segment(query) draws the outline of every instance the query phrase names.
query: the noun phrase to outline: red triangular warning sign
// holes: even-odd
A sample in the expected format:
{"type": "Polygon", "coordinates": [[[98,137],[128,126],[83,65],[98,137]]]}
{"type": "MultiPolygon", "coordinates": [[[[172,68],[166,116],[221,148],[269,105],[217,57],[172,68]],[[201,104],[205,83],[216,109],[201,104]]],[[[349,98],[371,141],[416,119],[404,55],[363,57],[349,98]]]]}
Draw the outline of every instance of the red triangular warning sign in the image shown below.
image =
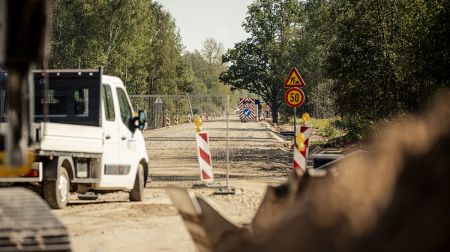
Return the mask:
{"type": "Polygon", "coordinates": [[[286,88],[297,87],[301,87],[305,86],[305,84],[302,78],[296,68],[294,66],[291,71],[284,83],[284,87],[286,88]]]}

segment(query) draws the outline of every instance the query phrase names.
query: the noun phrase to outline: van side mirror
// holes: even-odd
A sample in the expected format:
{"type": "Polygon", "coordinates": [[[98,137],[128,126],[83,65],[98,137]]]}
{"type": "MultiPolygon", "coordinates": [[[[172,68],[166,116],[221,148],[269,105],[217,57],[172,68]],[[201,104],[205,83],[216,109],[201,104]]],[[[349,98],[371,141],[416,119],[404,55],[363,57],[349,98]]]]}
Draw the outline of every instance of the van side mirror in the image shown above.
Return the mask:
{"type": "Polygon", "coordinates": [[[136,114],[135,112],[135,117],[132,118],[131,124],[132,129],[137,130],[135,129],[143,130],[145,127],[147,120],[147,116],[145,112],[146,111],[141,110],[136,114]]]}
{"type": "Polygon", "coordinates": [[[138,122],[138,127],[141,131],[142,130],[145,128],[145,125],[147,121],[147,115],[145,111],[141,110],[138,113],[138,119],[137,117],[139,124],[138,122]]]}

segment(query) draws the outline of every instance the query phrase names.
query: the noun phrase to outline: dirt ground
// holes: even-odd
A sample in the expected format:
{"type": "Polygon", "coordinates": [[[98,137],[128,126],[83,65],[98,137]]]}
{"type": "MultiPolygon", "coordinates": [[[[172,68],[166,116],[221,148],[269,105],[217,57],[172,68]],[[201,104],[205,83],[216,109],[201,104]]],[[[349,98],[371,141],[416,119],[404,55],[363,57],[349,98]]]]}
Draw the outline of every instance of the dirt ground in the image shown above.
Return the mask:
{"type": "MultiPolygon", "coordinates": [[[[144,202],[128,202],[128,193],[122,192],[102,195],[97,201],[84,202],[75,200],[65,209],[53,211],[69,229],[73,251],[197,251],[177,211],[172,205],[165,190],[166,186],[181,186],[210,199],[218,210],[235,223],[244,224],[251,221],[268,185],[276,185],[286,180],[291,166],[291,152],[284,147],[285,143],[274,135],[263,123],[241,123],[236,116],[232,116],[229,123],[230,155],[230,185],[237,189],[236,195],[215,195],[213,188],[192,189],[192,185],[198,174],[198,169],[195,151],[194,125],[186,124],[162,129],[145,131],[145,135],[151,163],[150,170],[152,180],[146,185],[144,202]]],[[[209,131],[214,169],[217,183],[225,185],[224,177],[226,165],[226,122],[221,118],[204,123],[204,130],[209,131]]]]}

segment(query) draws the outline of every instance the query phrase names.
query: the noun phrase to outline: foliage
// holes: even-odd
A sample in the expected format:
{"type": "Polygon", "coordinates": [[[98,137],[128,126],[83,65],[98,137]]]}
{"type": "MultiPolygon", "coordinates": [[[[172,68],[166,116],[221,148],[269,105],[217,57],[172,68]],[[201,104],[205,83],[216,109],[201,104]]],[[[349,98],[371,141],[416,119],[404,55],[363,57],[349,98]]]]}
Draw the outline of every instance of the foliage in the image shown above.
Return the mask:
{"type": "MultiPolygon", "coordinates": [[[[49,68],[96,68],[103,65],[105,74],[117,76],[123,80],[130,94],[184,94],[188,93],[203,94],[230,94],[230,88],[219,82],[219,74],[226,69],[221,61],[221,57],[224,52],[223,45],[211,38],[205,40],[203,49],[199,52],[183,52],[183,47],[175,21],[167,11],[157,2],[146,0],[131,0],[127,1],[115,0],[98,0],[94,1],[82,0],[65,1],[61,0],[54,0],[53,5],[53,13],[51,51],[49,62],[49,68]]],[[[175,107],[175,103],[166,104],[167,109],[175,107]]]]}
{"type": "Polygon", "coordinates": [[[449,58],[436,56],[439,54],[448,55],[449,48],[448,43],[441,43],[443,37],[436,37],[449,33],[448,25],[449,7],[448,1],[435,1],[431,2],[419,0],[413,1],[367,1],[336,1],[336,39],[332,44],[333,50],[330,54],[327,64],[328,74],[335,82],[333,90],[337,95],[337,104],[340,113],[350,122],[349,127],[350,131],[355,134],[363,134],[380,119],[392,117],[404,111],[417,111],[424,107],[429,101],[436,90],[440,87],[449,85],[448,79],[442,80],[446,73],[431,74],[430,70],[436,68],[443,70],[442,67],[449,66],[449,58]],[[446,16],[447,20],[440,20],[440,16],[446,16]]]}
{"type": "MultiPolygon", "coordinates": [[[[235,88],[249,90],[261,96],[272,105],[272,111],[276,113],[282,101],[283,89],[281,85],[288,71],[294,66],[298,69],[306,83],[306,102],[299,112],[307,111],[316,117],[329,117],[337,114],[341,116],[348,134],[347,139],[361,139],[380,120],[408,112],[420,111],[428,104],[434,93],[441,89],[450,87],[450,56],[449,33],[450,1],[442,0],[428,1],[422,0],[308,0],[256,0],[248,7],[248,15],[243,25],[250,37],[238,43],[224,55],[223,60],[231,65],[229,69],[221,75],[221,79],[235,88]]],[[[285,115],[292,115],[291,109],[281,108],[285,115]]]]}
{"type": "MultiPolygon", "coordinates": [[[[308,125],[311,125],[320,137],[321,136],[330,139],[339,137],[346,134],[342,131],[343,127],[338,123],[340,122],[340,118],[336,117],[331,117],[333,118],[324,118],[326,119],[318,118],[312,118],[308,121],[308,125]]],[[[289,118],[289,123],[293,125],[293,118],[289,118]]],[[[300,124],[301,122],[301,118],[297,118],[297,123],[300,124]]]]}
{"type": "Polygon", "coordinates": [[[301,23],[304,18],[302,14],[302,4],[294,0],[257,0],[248,7],[248,14],[243,25],[244,29],[251,35],[251,37],[236,44],[234,48],[228,51],[223,57],[223,61],[230,64],[229,69],[221,74],[220,79],[225,83],[229,84],[238,89],[245,89],[262,97],[262,99],[270,104],[272,111],[273,122],[278,123],[278,118],[277,113],[282,101],[284,77],[289,73],[289,67],[294,65],[299,56],[290,45],[296,41],[296,33],[303,29],[301,23]]]}
{"type": "Polygon", "coordinates": [[[96,68],[104,65],[105,72],[119,76],[127,83],[135,83],[130,88],[135,92],[142,92],[142,87],[146,82],[146,75],[143,71],[145,59],[141,52],[147,49],[145,34],[152,33],[154,27],[147,1],[94,1],[77,0],[71,1],[55,0],[53,4],[52,39],[49,68],[96,68]]]}
{"type": "MultiPolygon", "coordinates": [[[[293,112],[283,104],[283,82],[292,67],[296,67],[305,81],[306,102],[297,113],[308,111],[315,117],[332,117],[337,114],[343,118],[339,122],[351,139],[360,139],[380,120],[400,114],[422,110],[437,90],[450,87],[450,41],[450,1],[441,0],[255,0],[249,7],[243,27],[250,36],[225,53],[222,44],[210,38],[205,40],[201,51],[185,52],[174,19],[159,3],[149,0],[93,0],[54,0],[51,48],[49,68],[96,68],[104,65],[105,73],[122,78],[131,94],[232,94],[232,104],[236,103],[238,97],[249,92],[258,95],[272,107],[273,122],[277,122],[278,110],[288,117],[293,112]],[[238,91],[231,93],[230,88],[238,91]]],[[[166,106],[176,107],[175,103],[166,106]]],[[[331,127],[328,133],[333,134],[331,127]]]]}
{"type": "Polygon", "coordinates": [[[336,138],[343,135],[342,134],[338,129],[331,124],[328,124],[323,130],[320,135],[326,137],[327,139],[331,139],[336,138]]]}

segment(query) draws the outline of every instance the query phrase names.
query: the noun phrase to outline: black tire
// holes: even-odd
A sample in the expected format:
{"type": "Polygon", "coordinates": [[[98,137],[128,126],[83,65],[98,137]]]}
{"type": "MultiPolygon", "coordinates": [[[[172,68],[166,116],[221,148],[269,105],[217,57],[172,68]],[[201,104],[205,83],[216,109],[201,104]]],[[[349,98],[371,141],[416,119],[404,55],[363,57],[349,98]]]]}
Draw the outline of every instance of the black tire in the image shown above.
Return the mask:
{"type": "Polygon", "coordinates": [[[43,192],[44,198],[53,209],[60,209],[64,208],[67,204],[69,199],[70,189],[70,179],[67,171],[65,167],[60,167],[58,173],[56,180],[52,181],[44,181],[43,186],[43,192]]]}
{"type": "Polygon", "coordinates": [[[129,195],[130,201],[143,201],[144,195],[145,180],[144,175],[144,168],[142,164],[140,163],[139,163],[136,175],[136,177],[133,189],[130,191],[129,195]]]}

